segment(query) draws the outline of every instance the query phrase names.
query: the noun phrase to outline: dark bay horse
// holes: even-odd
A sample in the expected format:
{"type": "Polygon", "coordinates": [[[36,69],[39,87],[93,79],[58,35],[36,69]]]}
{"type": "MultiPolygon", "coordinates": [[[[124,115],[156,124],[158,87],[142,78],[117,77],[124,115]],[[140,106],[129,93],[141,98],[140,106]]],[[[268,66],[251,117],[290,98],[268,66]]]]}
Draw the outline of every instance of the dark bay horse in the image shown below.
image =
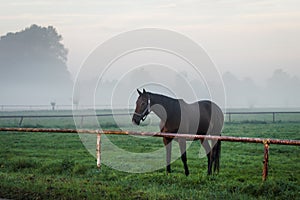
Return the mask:
{"type": "MultiPolygon", "coordinates": [[[[141,121],[145,120],[148,114],[152,111],[161,119],[160,126],[160,131],[168,133],[179,133],[209,135],[216,135],[220,136],[224,120],[224,116],[222,110],[214,103],[208,100],[200,101],[190,104],[187,103],[181,99],[175,99],[163,95],[147,92],[143,88],[143,92],[138,90],[139,96],[136,102],[136,108],[132,119],[133,123],[139,125],[141,121]]],[[[221,141],[213,141],[209,144],[208,140],[200,140],[206,152],[208,161],[208,175],[212,175],[212,166],[214,172],[219,171],[219,167],[221,147],[221,141]]],[[[163,141],[166,148],[166,169],[167,173],[171,173],[170,161],[171,163],[171,144],[173,138],[164,137],[163,141]]],[[[186,139],[182,138],[178,138],[181,153],[181,157],[184,167],[186,176],[189,176],[189,170],[187,165],[186,146],[186,139]]]]}

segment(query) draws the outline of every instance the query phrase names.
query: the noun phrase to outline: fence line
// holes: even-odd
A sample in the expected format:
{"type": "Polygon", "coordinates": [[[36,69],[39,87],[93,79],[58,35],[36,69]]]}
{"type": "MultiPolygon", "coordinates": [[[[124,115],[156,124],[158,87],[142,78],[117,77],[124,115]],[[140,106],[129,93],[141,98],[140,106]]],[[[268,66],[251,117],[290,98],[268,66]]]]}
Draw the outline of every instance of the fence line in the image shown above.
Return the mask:
{"type": "Polygon", "coordinates": [[[69,133],[92,134],[96,134],[97,136],[96,150],[97,160],[97,167],[101,167],[101,134],[125,135],[148,136],[160,137],[179,138],[184,138],[190,140],[202,139],[213,140],[217,140],[231,142],[259,143],[262,143],[264,146],[264,156],[262,178],[264,182],[267,178],[268,172],[269,147],[270,144],[285,145],[291,145],[300,146],[300,140],[286,140],[266,138],[257,138],[241,137],[223,136],[201,135],[197,135],[174,133],[148,132],[119,131],[105,130],[80,129],[57,129],[35,128],[0,128],[0,131],[4,131],[27,132],[46,132],[65,133],[69,133]]]}
{"type": "Polygon", "coordinates": [[[258,112],[260,111],[252,112],[241,112],[235,111],[237,112],[225,112],[226,115],[228,115],[228,121],[231,122],[232,122],[231,116],[234,115],[261,115],[263,114],[272,115],[272,122],[275,123],[276,121],[276,115],[279,114],[300,114],[300,111],[262,111],[258,112]]]}
{"type": "MultiPolygon", "coordinates": [[[[79,105],[63,104],[59,104],[51,105],[50,103],[47,105],[4,105],[0,105],[0,110],[3,111],[30,111],[49,110],[72,110],[73,108],[76,110],[96,109],[111,109],[112,107],[112,105],[79,105]]],[[[114,108],[123,109],[128,109],[128,107],[134,107],[134,105],[114,105],[114,108]]]]}
{"type": "MultiPolygon", "coordinates": [[[[82,122],[84,117],[94,117],[117,116],[124,116],[133,115],[133,113],[118,113],[114,114],[110,113],[105,113],[107,114],[94,114],[96,115],[88,114],[77,114],[71,115],[73,114],[52,115],[3,115],[1,116],[0,114],[0,119],[3,118],[20,118],[19,125],[19,127],[21,127],[23,122],[23,119],[26,118],[79,118],[80,116],[82,122]]],[[[268,115],[272,115],[272,122],[275,123],[276,121],[276,115],[279,114],[300,114],[300,111],[280,111],[276,112],[226,112],[223,114],[228,115],[228,122],[231,123],[232,121],[232,115],[264,115],[262,114],[268,115]]]]}
{"type": "Polygon", "coordinates": [[[203,135],[196,135],[176,133],[149,132],[122,131],[110,130],[88,129],[69,129],[37,128],[22,128],[10,127],[6,128],[4,127],[0,127],[0,131],[5,131],[28,132],[43,132],[64,133],[68,133],[91,134],[97,134],[120,135],[124,135],[147,136],[161,137],[178,138],[183,138],[191,140],[199,139],[216,140],[232,142],[256,143],[263,143],[267,141],[268,144],[287,145],[291,145],[300,146],[300,140],[275,139],[267,138],[261,138],[241,137],[225,136],[203,135]]]}
{"type": "MultiPolygon", "coordinates": [[[[0,107],[2,111],[11,110],[20,111],[20,109],[29,110],[72,110],[72,108],[75,108],[75,110],[98,109],[111,109],[111,105],[62,105],[54,105],[54,108],[53,106],[49,104],[50,105],[0,105],[0,107]]],[[[273,116],[271,121],[274,122],[272,123],[276,122],[276,115],[279,114],[300,114],[300,111],[247,111],[243,112],[237,111],[231,111],[227,112],[223,112],[228,116],[228,122],[232,122],[232,116],[235,115],[256,115],[265,114],[273,116]]],[[[124,110],[129,108],[127,107],[134,108],[134,105],[125,105],[127,106],[121,105],[117,105],[118,109],[124,110]]],[[[71,116],[57,116],[60,117],[73,117],[71,116]]],[[[300,108],[294,108],[298,110],[300,108]]],[[[88,116],[82,116],[85,117],[90,117],[88,116]]],[[[100,116],[102,115],[98,115],[96,116],[100,116]]],[[[231,109],[226,109],[229,110],[231,109]]],[[[21,121],[23,120],[22,118],[21,121]]]]}
{"type": "MultiPolygon", "coordinates": [[[[11,119],[14,118],[20,118],[20,120],[18,124],[20,128],[22,125],[24,117],[25,118],[81,118],[81,128],[83,124],[83,119],[86,117],[97,117],[114,116],[128,116],[129,114],[127,113],[118,113],[114,114],[108,113],[106,114],[94,114],[96,115],[88,114],[84,114],[80,115],[76,114],[72,115],[71,114],[67,115],[5,115],[1,116],[0,114],[0,119],[3,118],[11,119]]],[[[129,113],[131,114],[133,113],[129,113]]]]}

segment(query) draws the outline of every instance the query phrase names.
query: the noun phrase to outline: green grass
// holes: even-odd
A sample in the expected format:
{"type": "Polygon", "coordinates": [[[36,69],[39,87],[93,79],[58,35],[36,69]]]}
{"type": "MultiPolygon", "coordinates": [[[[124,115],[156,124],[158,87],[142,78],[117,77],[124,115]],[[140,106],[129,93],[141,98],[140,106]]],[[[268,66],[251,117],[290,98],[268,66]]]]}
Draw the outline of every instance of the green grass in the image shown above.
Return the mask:
{"type": "MultiPolygon", "coordinates": [[[[173,173],[166,175],[164,168],[156,171],[144,173],[129,173],[115,170],[103,164],[101,170],[97,170],[95,158],[89,154],[81,142],[80,138],[77,134],[0,132],[0,198],[17,199],[300,199],[300,148],[295,146],[270,145],[269,172],[268,180],[263,183],[261,178],[263,154],[263,144],[257,144],[222,142],[221,165],[219,175],[206,176],[206,158],[199,158],[200,145],[198,141],[193,142],[187,152],[190,175],[186,178],[180,158],[172,164],[173,173]]],[[[265,137],[285,139],[300,139],[300,123],[284,122],[286,123],[237,123],[225,124],[223,135],[250,137],[265,137]]],[[[163,147],[162,139],[124,136],[109,136],[110,140],[119,147],[131,152],[150,152],[163,147]]],[[[74,127],[74,123],[68,121],[51,119],[44,121],[38,121],[41,127],[63,127],[67,126],[74,127]]],[[[108,129],[114,129],[118,127],[107,118],[101,120],[102,127],[108,129]]],[[[154,122],[152,126],[141,126],[138,130],[159,131],[154,122]]],[[[26,124],[31,127],[35,127],[36,123],[33,119],[26,124]]],[[[140,168],[150,163],[145,161],[140,163],[140,168]]],[[[173,146],[175,151],[178,143],[174,141],[173,146]]],[[[127,125],[128,129],[135,129],[131,126],[127,125]]],[[[149,118],[147,123],[151,124],[149,118]]]]}

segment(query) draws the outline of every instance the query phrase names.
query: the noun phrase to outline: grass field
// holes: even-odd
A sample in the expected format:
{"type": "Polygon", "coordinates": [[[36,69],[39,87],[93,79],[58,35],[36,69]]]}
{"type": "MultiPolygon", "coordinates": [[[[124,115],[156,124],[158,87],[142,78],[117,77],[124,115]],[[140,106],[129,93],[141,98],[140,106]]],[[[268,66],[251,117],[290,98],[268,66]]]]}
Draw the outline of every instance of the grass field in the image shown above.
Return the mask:
{"type": "MultiPolygon", "coordinates": [[[[300,148],[295,146],[270,145],[269,172],[268,180],[263,183],[261,178],[263,154],[263,144],[255,144],[222,142],[221,165],[219,174],[210,177],[206,175],[207,158],[199,158],[200,143],[196,141],[193,142],[187,152],[190,175],[186,178],[180,158],[172,164],[173,173],[166,175],[164,168],[149,173],[128,173],[115,170],[103,164],[101,170],[97,170],[95,158],[84,147],[78,135],[74,134],[42,133],[28,133],[0,132],[0,198],[17,199],[300,199],[300,148]]],[[[222,135],[252,137],[265,137],[285,139],[295,139],[300,140],[300,124],[291,120],[285,122],[271,123],[267,121],[260,122],[250,120],[245,123],[238,122],[225,124],[222,135]]],[[[151,151],[163,147],[162,138],[142,138],[126,136],[109,136],[110,140],[115,144],[124,149],[131,152],[138,152],[151,151]]],[[[31,127],[75,128],[74,123],[71,119],[56,119],[24,119],[23,126],[31,127]]],[[[101,127],[107,129],[117,129],[116,125],[111,118],[99,118],[101,127]]],[[[150,126],[139,126],[138,130],[158,131],[156,119],[149,119],[145,123],[150,126]]],[[[1,119],[0,126],[17,126],[19,119],[1,119]]],[[[130,125],[126,125],[124,121],[124,128],[135,129],[130,125]]],[[[142,167],[148,163],[141,162],[139,167],[142,167]]],[[[88,121],[84,122],[87,127],[91,126],[88,121]]],[[[179,145],[174,142],[173,146],[174,148],[179,145]]]]}

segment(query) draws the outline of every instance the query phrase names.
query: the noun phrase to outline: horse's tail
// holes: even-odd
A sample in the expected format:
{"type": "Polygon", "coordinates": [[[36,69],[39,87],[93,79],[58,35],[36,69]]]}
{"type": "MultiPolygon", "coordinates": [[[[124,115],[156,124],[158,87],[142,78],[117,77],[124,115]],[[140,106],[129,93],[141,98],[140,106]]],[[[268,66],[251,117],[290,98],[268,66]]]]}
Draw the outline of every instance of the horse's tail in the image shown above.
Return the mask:
{"type": "Polygon", "coordinates": [[[219,172],[220,163],[221,149],[221,142],[219,139],[216,144],[214,146],[212,150],[212,163],[214,172],[217,172],[215,171],[219,172]]]}
{"type": "MultiPolygon", "coordinates": [[[[217,140],[217,141],[213,148],[213,162],[214,172],[219,172],[220,165],[221,149],[221,140],[217,140]]],[[[214,112],[216,121],[216,125],[214,128],[214,133],[220,136],[221,136],[221,134],[224,122],[224,115],[222,111],[219,107],[217,107],[214,112]],[[217,134],[218,133],[220,134],[217,134]]]]}
{"type": "MultiPolygon", "coordinates": [[[[216,135],[221,136],[221,132],[223,127],[224,121],[224,116],[222,111],[215,103],[212,107],[211,118],[212,123],[213,121],[213,125],[209,133],[213,133],[210,135],[216,135]]],[[[220,165],[221,149],[221,141],[219,140],[215,141],[212,141],[211,158],[211,163],[210,167],[213,167],[214,173],[217,172],[219,172],[220,165]]]]}

